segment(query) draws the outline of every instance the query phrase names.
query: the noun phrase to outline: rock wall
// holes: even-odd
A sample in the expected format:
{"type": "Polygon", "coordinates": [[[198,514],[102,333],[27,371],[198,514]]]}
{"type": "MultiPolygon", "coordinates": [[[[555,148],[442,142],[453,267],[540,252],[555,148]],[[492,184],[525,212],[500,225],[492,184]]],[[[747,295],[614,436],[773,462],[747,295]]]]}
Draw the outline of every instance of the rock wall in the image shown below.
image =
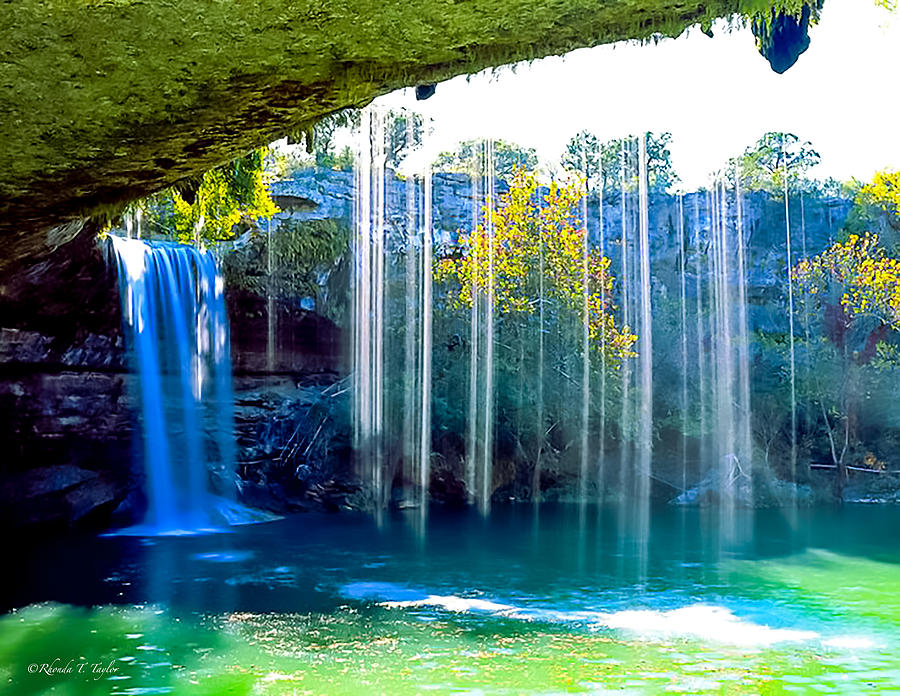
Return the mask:
{"type": "MultiPolygon", "coordinates": [[[[0,529],[56,530],[73,526],[107,527],[114,523],[128,524],[141,515],[143,476],[139,414],[136,407],[136,386],[123,345],[116,267],[104,240],[78,238],[39,263],[22,263],[0,288],[0,453],[0,529]]],[[[281,468],[290,437],[309,409],[311,395],[336,382],[343,365],[342,334],[331,320],[295,306],[287,295],[275,303],[274,364],[268,364],[266,298],[252,293],[235,293],[227,292],[235,376],[238,473],[244,476],[241,489],[249,501],[280,511],[305,507],[338,507],[346,494],[331,473],[347,458],[328,435],[316,446],[290,454],[290,462],[315,462],[305,476],[290,476],[289,494],[264,496],[259,484],[281,468]]],[[[341,417],[349,411],[343,402],[341,417]]]]}
{"type": "MultiPolygon", "coordinates": [[[[350,441],[350,412],[347,356],[349,267],[348,254],[352,222],[353,179],[350,173],[310,170],[274,186],[274,194],[287,204],[269,229],[246,236],[222,251],[231,328],[235,378],[239,489],[245,502],[276,511],[365,507],[369,500],[354,470],[350,441]]],[[[122,345],[117,279],[103,245],[78,237],[47,260],[19,264],[0,287],[0,452],[0,526],[103,526],[139,513],[142,475],[132,379],[122,345]]],[[[785,268],[783,203],[756,194],[747,199],[744,214],[750,249],[752,324],[767,331],[784,330],[784,312],[777,300],[785,268]]],[[[654,294],[674,296],[679,286],[677,255],[677,198],[655,195],[650,203],[654,294]]],[[[449,240],[468,225],[477,201],[466,176],[440,173],[434,176],[434,228],[437,239],[449,240]]],[[[456,432],[435,433],[434,449],[441,454],[433,470],[432,493],[435,500],[453,504],[464,503],[463,442],[456,432]]],[[[813,199],[805,201],[802,218],[807,252],[814,253],[832,241],[850,207],[847,200],[813,199]]],[[[526,494],[531,480],[513,448],[498,454],[494,485],[498,496],[517,499],[526,494]]],[[[570,497],[576,478],[548,453],[542,484],[547,499],[570,497]]],[[[704,193],[684,196],[688,247],[709,228],[709,214],[704,193]]],[[[405,181],[389,179],[387,216],[389,235],[406,233],[405,181]]],[[[621,228],[620,208],[609,201],[604,206],[605,235],[621,228]]],[[[599,202],[589,204],[590,234],[599,239],[599,202]]],[[[799,201],[792,201],[792,220],[800,220],[799,201]]],[[[446,337],[436,336],[435,345],[451,345],[446,337]]],[[[608,251],[616,259],[620,249],[611,242],[608,251]]]]}

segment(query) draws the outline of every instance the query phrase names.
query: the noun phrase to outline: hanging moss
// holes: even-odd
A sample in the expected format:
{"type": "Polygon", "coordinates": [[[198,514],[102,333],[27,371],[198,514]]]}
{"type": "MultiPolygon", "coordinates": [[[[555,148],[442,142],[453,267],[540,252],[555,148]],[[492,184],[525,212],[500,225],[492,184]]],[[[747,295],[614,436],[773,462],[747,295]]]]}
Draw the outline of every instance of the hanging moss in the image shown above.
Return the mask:
{"type": "Polygon", "coordinates": [[[762,0],[496,0],[406,2],[401,0],[361,0],[302,3],[292,0],[240,2],[137,0],[3,0],[0,35],[0,232],[20,232],[16,248],[30,254],[44,249],[38,230],[153,192],[210,169],[286,133],[307,127],[323,116],[344,107],[362,105],[378,95],[402,86],[432,83],[462,73],[628,38],[645,39],[657,34],[678,35],[687,25],[765,6],[762,0]]]}
{"type": "Polygon", "coordinates": [[[761,55],[765,57],[774,71],[780,74],[785,72],[795,64],[800,55],[807,50],[810,44],[808,33],[809,25],[817,23],[824,0],[782,0],[767,11],[754,13],[751,17],[752,30],[757,39],[757,46],[761,55]]]}

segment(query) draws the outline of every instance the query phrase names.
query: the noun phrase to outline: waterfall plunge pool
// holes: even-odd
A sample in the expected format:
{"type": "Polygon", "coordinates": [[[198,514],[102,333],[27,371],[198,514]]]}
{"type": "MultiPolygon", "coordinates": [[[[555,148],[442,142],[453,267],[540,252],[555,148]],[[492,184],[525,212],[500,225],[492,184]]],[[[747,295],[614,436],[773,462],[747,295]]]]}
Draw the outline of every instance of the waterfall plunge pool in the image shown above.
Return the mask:
{"type": "Polygon", "coordinates": [[[152,538],[118,537],[70,539],[19,554],[6,615],[0,617],[0,672],[16,694],[49,692],[53,687],[68,694],[184,694],[539,693],[624,691],[628,693],[888,693],[900,683],[900,598],[897,594],[899,507],[850,506],[838,509],[740,511],[726,539],[714,510],[660,508],[652,510],[649,527],[633,524],[627,507],[501,506],[488,518],[471,511],[433,510],[424,525],[415,509],[376,521],[364,515],[304,515],[209,536],[152,538]],[[72,673],[40,669],[54,662],[72,673]]]}

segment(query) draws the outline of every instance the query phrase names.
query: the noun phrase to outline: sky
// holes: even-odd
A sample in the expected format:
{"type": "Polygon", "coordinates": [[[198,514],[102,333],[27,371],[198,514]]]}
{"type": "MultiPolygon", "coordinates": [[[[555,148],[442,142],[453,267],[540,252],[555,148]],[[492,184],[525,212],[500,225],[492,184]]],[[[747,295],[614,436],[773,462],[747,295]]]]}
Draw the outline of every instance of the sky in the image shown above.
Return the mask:
{"type": "Polygon", "coordinates": [[[711,172],[755,142],[765,131],[784,130],[811,142],[823,158],[810,175],[819,178],[870,180],[875,170],[900,168],[900,88],[896,79],[900,63],[900,12],[892,13],[875,5],[874,0],[827,0],[819,24],[810,30],[811,46],[784,75],[776,75],[758,52],[749,28],[727,30],[725,22],[717,23],[711,39],[694,27],[680,37],[653,44],[622,43],[580,50],[563,55],[439,83],[435,96],[417,103],[410,88],[383,97],[376,102],[391,108],[408,107],[432,118],[434,126],[427,148],[432,155],[468,138],[491,137],[534,147],[544,161],[557,162],[570,136],[585,128],[604,140],[649,130],[673,132],[672,159],[685,191],[705,185],[711,172]]]}

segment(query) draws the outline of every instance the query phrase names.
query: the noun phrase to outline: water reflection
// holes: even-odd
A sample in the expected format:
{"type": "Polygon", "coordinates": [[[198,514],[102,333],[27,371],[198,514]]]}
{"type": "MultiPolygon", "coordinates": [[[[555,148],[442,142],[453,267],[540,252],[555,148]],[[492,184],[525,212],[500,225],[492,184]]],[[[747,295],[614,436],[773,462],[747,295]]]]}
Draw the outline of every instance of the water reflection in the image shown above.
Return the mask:
{"type": "Polygon", "coordinates": [[[75,643],[83,653],[116,660],[122,670],[99,693],[138,693],[135,689],[190,690],[192,681],[208,679],[233,693],[359,693],[363,692],[418,693],[425,688],[530,691],[564,690],[569,679],[580,688],[682,689],[677,692],[758,692],[790,686],[839,693],[864,678],[880,688],[900,676],[896,581],[899,556],[896,534],[900,509],[882,508],[736,512],[739,533],[722,535],[716,510],[669,508],[654,509],[646,536],[633,510],[579,505],[498,506],[489,519],[473,511],[430,510],[426,525],[416,510],[386,515],[380,526],[367,516],[302,516],[207,537],[138,539],[119,537],[73,539],[22,556],[22,567],[7,598],[12,606],[52,601],[103,608],[79,610],[72,606],[35,605],[0,620],[0,651],[19,650],[0,658],[17,669],[37,651],[65,653],[75,643]]]}

